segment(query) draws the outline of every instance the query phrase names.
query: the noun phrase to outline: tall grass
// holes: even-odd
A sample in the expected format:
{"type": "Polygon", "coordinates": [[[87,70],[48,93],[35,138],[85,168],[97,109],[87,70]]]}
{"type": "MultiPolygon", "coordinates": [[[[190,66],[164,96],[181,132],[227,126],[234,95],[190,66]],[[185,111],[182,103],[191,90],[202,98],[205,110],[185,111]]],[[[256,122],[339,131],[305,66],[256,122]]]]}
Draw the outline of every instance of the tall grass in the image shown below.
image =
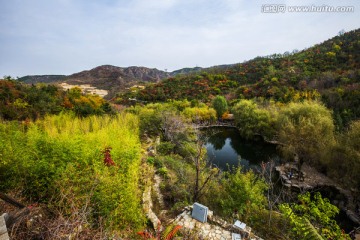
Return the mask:
{"type": "Polygon", "coordinates": [[[0,122],[0,171],[1,189],[6,191],[11,188],[19,188],[29,200],[46,203],[53,208],[58,208],[70,214],[74,207],[81,208],[85,206],[89,209],[87,218],[94,226],[102,220],[109,230],[130,228],[135,229],[142,227],[145,219],[141,210],[140,199],[140,192],[138,186],[141,148],[138,133],[138,119],[132,114],[120,114],[114,117],[106,116],[92,116],[85,118],[78,118],[71,114],[61,114],[57,116],[48,116],[41,120],[34,123],[0,122]],[[103,152],[106,147],[111,147],[111,157],[116,165],[108,167],[103,164],[104,157],[103,152]]]}

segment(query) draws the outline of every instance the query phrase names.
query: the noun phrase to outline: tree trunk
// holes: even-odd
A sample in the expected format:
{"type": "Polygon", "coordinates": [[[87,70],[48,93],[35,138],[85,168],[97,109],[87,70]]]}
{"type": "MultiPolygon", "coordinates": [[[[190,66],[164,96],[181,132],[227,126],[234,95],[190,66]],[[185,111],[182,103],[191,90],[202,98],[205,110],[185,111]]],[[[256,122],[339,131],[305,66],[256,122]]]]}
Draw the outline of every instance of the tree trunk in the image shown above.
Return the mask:
{"type": "Polygon", "coordinates": [[[198,158],[195,164],[196,170],[195,188],[194,189],[194,201],[195,203],[198,199],[199,190],[200,172],[199,160],[198,158]]]}
{"type": "Polygon", "coordinates": [[[19,208],[23,208],[26,207],[26,206],[17,201],[13,198],[1,192],[0,193],[0,199],[4,200],[6,202],[15,206],[19,208]]]}
{"type": "Polygon", "coordinates": [[[301,171],[303,163],[304,163],[304,161],[302,157],[300,157],[298,163],[298,180],[299,182],[302,174],[302,172],[301,171]]]}

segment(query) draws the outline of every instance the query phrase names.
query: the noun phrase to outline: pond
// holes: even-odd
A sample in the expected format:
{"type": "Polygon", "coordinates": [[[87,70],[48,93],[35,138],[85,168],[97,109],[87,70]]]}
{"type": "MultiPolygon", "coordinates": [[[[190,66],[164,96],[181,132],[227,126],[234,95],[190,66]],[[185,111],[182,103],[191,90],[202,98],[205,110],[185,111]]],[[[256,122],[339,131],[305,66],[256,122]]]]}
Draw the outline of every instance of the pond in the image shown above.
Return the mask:
{"type": "MultiPolygon", "coordinates": [[[[207,150],[208,160],[213,164],[225,171],[232,167],[236,167],[241,164],[243,170],[253,169],[256,173],[261,170],[260,166],[262,162],[266,162],[271,159],[278,163],[281,161],[275,145],[267,143],[261,140],[257,141],[252,141],[242,138],[239,132],[236,128],[220,127],[214,128],[206,128],[202,129],[202,134],[206,141],[205,146],[207,150]]],[[[345,212],[340,211],[340,214],[336,216],[336,220],[341,228],[348,232],[357,226],[346,216],[345,212]]],[[[332,201],[341,199],[336,199],[339,195],[334,189],[324,188],[322,189],[318,189],[324,197],[328,198],[332,201]]]]}
{"type": "Polygon", "coordinates": [[[240,164],[244,170],[252,169],[259,170],[261,162],[267,162],[271,159],[275,161],[279,161],[279,156],[276,149],[276,146],[262,141],[252,141],[242,138],[238,130],[234,128],[220,127],[216,128],[206,128],[201,131],[206,140],[205,146],[207,150],[208,159],[213,164],[223,170],[227,170],[240,164]]]}

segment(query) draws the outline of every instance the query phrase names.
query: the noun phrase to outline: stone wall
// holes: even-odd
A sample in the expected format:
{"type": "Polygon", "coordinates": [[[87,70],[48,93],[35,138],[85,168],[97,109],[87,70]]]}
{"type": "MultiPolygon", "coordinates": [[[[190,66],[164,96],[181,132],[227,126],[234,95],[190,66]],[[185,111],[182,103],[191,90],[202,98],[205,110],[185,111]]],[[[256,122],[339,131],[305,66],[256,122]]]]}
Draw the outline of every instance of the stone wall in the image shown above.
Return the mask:
{"type": "Polygon", "coordinates": [[[186,207],[182,213],[176,217],[173,221],[174,224],[182,226],[186,231],[190,231],[195,233],[199,235],[202,239],[211,240],[232,240],[232,235],[233,233],[241,235],[241,239],[262,240],[251,232],[251,228],[247,226],[244,230],[237,229],[233,225],[218,217],[214,216],[213,212],[211,211],[208,212],[208,222],[203,223],[191,217],[192,207],[186,207]]]}
{"type": "Polygon", "coordinates": [[[6,214],[4,214],[0,216],[0,240],[9,240],[9,236],[7,230],[5,219],[6,214]]]}

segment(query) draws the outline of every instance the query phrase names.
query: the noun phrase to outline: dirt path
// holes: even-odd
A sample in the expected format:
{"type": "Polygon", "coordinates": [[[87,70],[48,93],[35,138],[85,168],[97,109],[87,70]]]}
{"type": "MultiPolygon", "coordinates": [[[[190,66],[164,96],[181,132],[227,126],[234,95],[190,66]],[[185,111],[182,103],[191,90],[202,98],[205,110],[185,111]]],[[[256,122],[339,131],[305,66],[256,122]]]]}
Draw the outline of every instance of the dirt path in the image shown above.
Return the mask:
{"type": "Polygon", "coordinates": [[[160,212],[159,216],[160,218],[164,218],[166,219],[167,210],[165,208],[165,204],[163,198],[163,196],[160,189],[160,185],[162,181],[161,177],[159,175],[155,174],[154,177],[154,182],[153,189],[156,196],[156,198],[160,208],[160,212]]]}
{"type": "Polygon", "coordinates": [[[160,219],[167,219],[166,215],[168,210],[165,210],[165,204],[163,199],[163,195],[161,193],[160,187],[162,180],[160,176],[156,174],[153,166],[147,163],[147,159],[152,152],[147,149],[154,149],[150,147],[154,144],[152,140],[149,139],[147,144],[144,144],[143,148],[145,152],[143,156],[142,166],[143,176],[142,182],[144,183],[143,201],[143,208],[148,218],[152,223],[155,229],[157,229],[159,223],[161,223],[160,219]],[[155,193],[155,199],[151,196],[155,193]],[[154,212],[155,208],[158,215],[154,212]],[[153,202],[154,199],[157,202],[153,202]]]}

